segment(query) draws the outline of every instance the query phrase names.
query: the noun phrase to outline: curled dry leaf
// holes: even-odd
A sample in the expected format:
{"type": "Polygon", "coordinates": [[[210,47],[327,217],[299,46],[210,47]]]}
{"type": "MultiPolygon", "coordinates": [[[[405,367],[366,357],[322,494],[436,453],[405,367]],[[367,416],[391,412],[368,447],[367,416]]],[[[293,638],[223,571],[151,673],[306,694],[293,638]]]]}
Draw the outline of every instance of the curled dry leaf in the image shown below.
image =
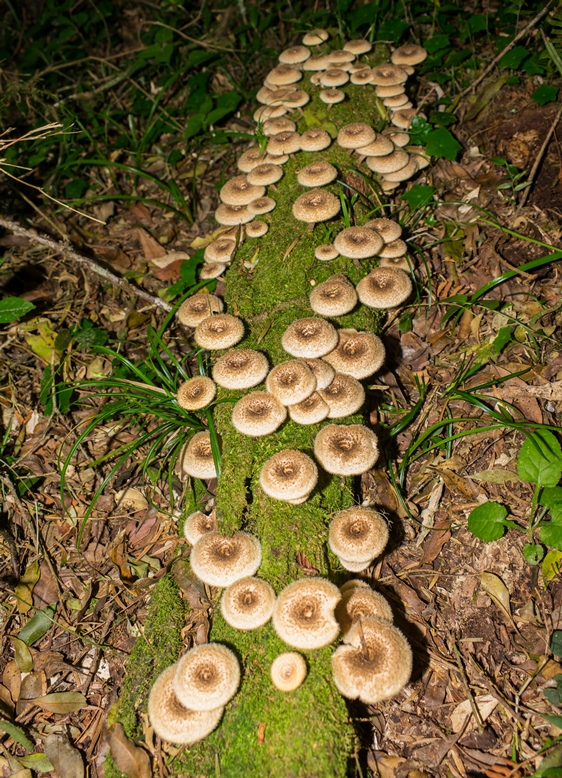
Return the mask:
{"type": "Polygon", "coordinates": [[[129,778],[152,778],[152,772],[149,755],[126,736],[124,729],[121,723],[114,723],[108,728],[107,737],[112,757],[120,770],[129,778]]]}
{"type": "Polygon", "coordinates": [[[138,490],[134,488],[127,488],[115,494],[116,506],[125,511],[135,512],[148,509],[148,502],[143,494],[138,490]]]}
{"type": "Polygon", "coordinates": [[[44,752],[53,765],[59,778],[84,778],[85,774],[85,770],[83,760],[79,750],[74,747],[64,735],[52,734],[46,738],[44,746],[44,752]]]}
{"type": "Polygon", "coordinates": [[[512,623],[509,592],[506,586],[500,577],[493,573],[487,572],[481,573],[481,583],[484,590],[492,599],[512,623]]]}

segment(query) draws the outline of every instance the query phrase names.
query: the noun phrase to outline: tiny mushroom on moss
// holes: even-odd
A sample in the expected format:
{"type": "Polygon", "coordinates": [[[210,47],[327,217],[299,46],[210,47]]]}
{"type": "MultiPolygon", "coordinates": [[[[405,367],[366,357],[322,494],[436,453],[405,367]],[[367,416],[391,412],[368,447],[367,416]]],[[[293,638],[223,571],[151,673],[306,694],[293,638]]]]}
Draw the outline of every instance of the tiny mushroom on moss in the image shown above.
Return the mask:
{"type": "Polygon", "coordinates": [[[261,546],[257,538],[250,534],[238,531],[231,536],[223,536],[217,531],[211,531],[201,536],[196,542],[191,550],[190,561],[193,572],[205,583],[211,586],[226,587],[241,578],[254,575],[261,564],[261,546]]]}
{"type": "Polygon", "coordinates": [[[335,369],[323,359],[315,358],[306,358],[303,359],[315,375],[317,390],[325,389],[333,381],[335,374],[335,369]]]}
{"type": "Polygon", "coordinates": [[[226,622],[235,629],[244,630],[251,630],[261,627],[269,621],[272,615],[276,597],[273,588],[264,580],[250,576],[239,579],[225,589],[221,601],[221,612],[226,622]]]}
{"type": "Polygon", "coordinates": [[[213,379],[221,387],[229,389],[245,389],[253,387],[262,382],[265,378],[269,369],[267,358],[260,352],[250,349],[231,350],[221,356],[216,362],[212,370],[213,379]]]}
{"type": "Polygon", "coordinates": [[[379,556],[386,546],[389,538],[388,525],[380,513],[369,508],[353,507],[336,513],[330,524],[328,540],[330,548],[336,556],[357,563],[363,562],[367,563],[379,556]]]}
{"type": "Polygon", "coordinates": [[[246,223],[252,219],[253,215],[248,209],[246,205],[228,205],[222,202],[215,212],[215,219],[219,225],[232,226],[246,223]]]}
{"type": "Polygon", "coordinates": [[[314,46],[320,44],[329,39],[329,33],[323,29],[317,28],[310,31],[303,36],[302,42],[307,46],[314,46]]]}
{"type": "Polygon", "coordinates": [[[341,476],[359,475],[371,469],[377,461],[379,454],[377,438],[374,432],[362,425],[343,425],[331,424],[322,428],[316,436],[314,443],[314,454],[318,462],[327,472],[341,476]]]}
{"type": "Polygon", "coordinates": [[[284,50],[279,56],[279,62],[287,64],[297,64],[306,61],[311,55],[310,50],[302,45],[297,45],[284,50]]]}
{"type": "Polygon", "coordinates": [[[194,710],[209,711],[225,705],[236,694],[240,681],[240,668],[238,660],[233,652],[225,646],[219,643],[210,643],[196,646],[185,653],[178,661],[173,679],[173,688],[180,703],[194,710]]]}
{"type": "Polygon", "coordinates": [[[288,406],[288,411],[292,420],[301,425],[309,425],[316,424],[327,418],[330,411],[329,407],[318,392],[315,392],[299,403],[288,406]]]}
{"type": "Polygon", "coordinates": [[[379,218],[371,219],[363,225],[377,232],[383,240],[385,244],[390,243],[400,238],[402,231],[401,226],[396,222],[387,218],[381,217],[379,218]]]}
{"type": "Polygon", "coordinates": [[[292,356],[306,358],[316,358],[325,356],[336,348],[338,341],[338,332],[330,323],[320,318],[310,317],[296,320],[289,325],[283,334],[281,343],[284,350],[292,356]]]}
{"type": "Polygon", "coordinates": [[[318,471],[316,465],[312,459],[302,452],[290,449],[285,449],[271,456],[264,464],[260,473],[260,484],[264,492],[271,498],[284,501],[301,501],[309,495],[316,485],[318,477],[318,471]]]}
{"type": "Polygon", "coordinates": [[[224,307],[222,299],[212,294],[198,293],[186,299],[179,308],[176,315],[181,324],[185,326],[194,327],[213,314],[222,312],[224,307]]]}
{"type": "Polygon", "coordinates": [[[315,188],[299,196],[293,205],[292,211],[294,216],[297,220],[313,224],[319,222],[325,221],[335,216],[340,212],[341,206],[340,200],[334,194],[323,189],[315,188]]]}
{"type": "Polygon", "coordinates": [[[177,399],[179,406],[185,410],[198,410],[203,408],[210,404],[214,399],[216,395],[216,385],[211,379],[205,376],[196,376],[182,383],[177,394],[177,399]]]}
{"type": "Polygon", "coordinates": [[[414,66],[423,62],[427,58],[428,54],[427,50],[420,46],[415,44],[404,44],[392,52],[391,59],[392,63],[399,66],[414,66]]]}
{"type": "Polygon", "coordinates": [[[394,308],[402,304],[410,295],[412,291],[412,283],[408,274],[399,269],[384,267],[378,267],[373,270],[359,282],[356,288],[360,301],[367,306],[377,309],[385,309],[394,308]]]}
{"type": "Polygon", "coordinates": [[[183,452],[181,459],[182,467],[185,473],[195,478],[206,479],[215,478],[217,475],[211,446],[210,435],[209,431],[203,431],[194,434],[189,441],[183,452]]]}
{"type": "Polygon", "coordinates": [[[368,377],[380,369],[384,361],[385,355],[384,345],[379,337],[370,332],[360,331],[350,328],[338,330],[338,346],[323,358],[338,372],[346,374],[360,380],[368,377]]]}
{"type": "Polygon", "coordinates": [[[238,318],[229,314],[217,314],[203,320],[195,329],[194,338],[195,342],[201,347],[210,350],[219,350],[229,348],[239,342],[244,334],[244,326],[242,321],[238,318]]]}
{"type": "Polygon", "coordinates": [[[205,261],[211,263],[215,262],[226,263],[231,261],[232,254],[236,248],[236,241],[230,238],[221,238],[213,241],[205,248],[204,255],[205,261]]]}
{"type": "Polygon", "coordinates": [[[224,184],[220,191],[219,196],[222,202],[228,205],[236,206],[241,205],[246,205],[253,200],[265,194],[265,187],[250,183],[245,175],[240,175],[231,179],[224,184]]]}
{"type": "Polygon", "coordinates": [[[328,105],[336,104],[342,102],[345,98],[345,93],[339,89],[335,88],[331,88],[327,89],[324,89],[320,92],[319,97],[321,101],[328,105]]]}
{"type": "Polygon", "coordinates": [[[344,126],[338,131],[337,142],[341,147],[348,149],[358,149],[371,143],[375,140],[376,134],[372,127],[362,122],[356,122],[344,126]]]}
{"type": "Polygon", "coordinates": [[[359,411],[365,401],[365,390],[359,381],[351,376],[340,373],[336,373],[334,378],[330,385],[324,389],[319,391],[320,395],[329,408],[328,419],[341,418],[349,416],[359,411]]]}
{"type": "Polygon", "coordinates": [[[314,288],[309,297],[311,307],[314,312],[326,317],[335,317],[344,315],[349,312],[355,307],[358,298],[354,287],[344,275],[336,274],[314,288]]]}
{"type": "Polygon", "coordinates": [[[210,514],[206,514],[201,511],[196,511],[190,514],[185,520],[183,529],[184,535],[190,544],[194,545],[198,539],[208,532],[216,530],[217,528],[215,511],[213,510],[210,514]]]}
{"type": "Polygon", "coordinates": [[[245,233],[248,238],[257,238],[262,237],[268,232],[269,226],[264,222],[259,220],[255,220],[245,225],[245,233]]]}
{"type": "Polygon", "coordinates": [[[283,167],[271,164],[260,164],[248,173],[248,180],[253,183],[266,185],[274,184],[282,178],[283,174],[283,167]]]}
{"type": "Polygon", "coordinates": [[[330,183],[337,177],[338,173],[336,168],[326,161],[321,160],[308,164],[298,172],[297,179],[298,183],[302,186],[311,187],[317,187],[326,185],[330,183]]]}
{"type": "Polygon", "coordinates": [[[326,579],[316,577],[294,581],[282,590],[277,599],[273,614],[273,626],[279,637],[290,646],[301,649],[317,649],[330,644],[338,636],[339,626],[335,618],[334,610],[341,597],[339,589],[326,579]]]}
{"type": "Polygon", "coordinates": [[[311,128],[303,133],[301,136],[301,149],[304,151],[319,151],[328,148],[331,144],[331,139],[329,134],[324,130],[317,128],[311,128]]]}
{"type": "Polygon", "coordinates": [[[287,412],[285,407],[272,393],[265,391],[256,391],[248,394],[239,399],[233,409],[231,419],[233,425],[238,432],[253,437],[258,437],[270,434],[276,430],[286,420],[287,412]]]}
{"type": "Polygon", "coordinates": [[[383,241],[379,234],[365,227],[348,227],[341,231],[334,239],[334,245],[339,254],[346,257],[361,259],[375,256],[383,246],[383,241]]]}
{"type": "Polygon", "coordinates": [[[306,663],[303,657],[299,654],[295,652],[284,652],[276,657],[271,666],[270,672],[273,685],[279,690],[285,692],[290,692],[296,690],[302,683],[306,677],[307,671],[306,663]]]}
{"type": "Polygon", "coordinates": [[[370,52],[372,48],[372,44],[368,40],[364,39],[356,39],[346,42],[343,47],[343,50],[351,52],[353,55],[358,56],[370,52]]]}
{"type": "Polygon", "coordinates": [[[285,406],[296,404],[306,399],[316,390],[316,379],[310,367],[303,361],[294,359],[278,364],[269,373],[266,380],[266,389],[278,399],[285,406]]]}
{"type": "Polygon", "coordinates": [[[348,632],[354,622],[369,615],[385,620],[392,624],[393,616],[391,607],[385,597],[379,592],[374,590],[363,581],[352,579],[340,588],[342,598],[336,607],[335,615],[340,625],[341,630],[344,635],[348,632]]]}

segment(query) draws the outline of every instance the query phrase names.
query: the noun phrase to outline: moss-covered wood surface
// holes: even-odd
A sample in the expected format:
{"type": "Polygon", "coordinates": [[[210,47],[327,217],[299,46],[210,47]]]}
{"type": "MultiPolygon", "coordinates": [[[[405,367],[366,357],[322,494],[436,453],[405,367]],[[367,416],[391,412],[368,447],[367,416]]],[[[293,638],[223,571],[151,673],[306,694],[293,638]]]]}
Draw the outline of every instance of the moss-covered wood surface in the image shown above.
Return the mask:
{"type": "MultiPolygon", "coordinates": [[[[245,778],[335,777],[355,774],[356,737],[346,704],[331,680],[330,658],[333,646],[306,654],[309,674],[298,691],[286,695],[274,689],[268,676],[272,660],[287,648],[269,625],[246,634],[232,629],[223,621],[218,608],[213,612],[210,640],[226,643],[238,654],[242,668],[242,683],[239,692],[227,707],[220,727],[202,742],[179,752],[169,767],[171,776],[245,778]]],[[[292,216],[292,202],[305,190],[296,183],[296,171],[313,160],[324,159],[338,167],[338,180],[326,188],[338,195],[347,182],[355,185],[363,179],[352,176],[355,169],[371,180],[373,175],[352,156],[335,144],[319,153],[298,153],[284,166],[285,176],[266,193],[278,203],[274,211],[259,218],[269,222],[269,232],[261,239],[244,241],[226,275],[226,309],[244,320],[247,330],[241,345],[261,349],[268,355],[272,366],[289,358],[280,345],[282,332],[294,319],[312,315],[307,299],[312,286],[341,271],[355,283],[376,264],[376,259],[357,263],[341,257],[331,262],[318,262],[313,255],[315,246],[329,241],[345,224],[342,216],[312,229],[292,216]]],[[[255,440],[237,433],[229,422],[232,405],[241,393],[222,391],[215,407],[215,422],[222,441],[222,470],[216,497],[216,510],[221,529],[227,534],[241,528],[255,534],[262,542],[263,560],[258,575],[271,583],[277,592],[308,570],[341,584],[348,576],[327,548],[327,529],[331,514],[358,499],[357,482],[321,473],[319,484],[306,504],[294,506],[266,498],[259,486],[259,472],[266,458],[283,448],[297,448],[311,455],[314,437],[320,426],[300,426],[289,420],[275,434],[255,440]]],[[[144,711],[152,679],[182,653],[179,638],[185,607],[172,581],[165,578],[155,589],[150,617],[129,661],[129,679],[118,703],[117,716],[132,737],[140,734],[139,714],[144,711]]],[[[381,128],[381,113],[372,87],[345,86],[346,101],[327,110],[307,76],[298,85],[314,97],[299,116],[299,132],[321,124],[333,132],[351,121],[363,121],[381,128]]],[[[377,331],[378,316],[360,305],[351,313],[333,321],[338,326],[377,331]]],[[[353,214],[357,224],[371,217],[367,203],[358,200],[353,214]]],[[[384,51],[368,58],[372,65],[383,59],[384,51]]],[[[358,423],[363,417],[356,415],[337,423],[358,423]]],[[[365,192],[375,205],[377,200],[366,185],[365,192]]]]}

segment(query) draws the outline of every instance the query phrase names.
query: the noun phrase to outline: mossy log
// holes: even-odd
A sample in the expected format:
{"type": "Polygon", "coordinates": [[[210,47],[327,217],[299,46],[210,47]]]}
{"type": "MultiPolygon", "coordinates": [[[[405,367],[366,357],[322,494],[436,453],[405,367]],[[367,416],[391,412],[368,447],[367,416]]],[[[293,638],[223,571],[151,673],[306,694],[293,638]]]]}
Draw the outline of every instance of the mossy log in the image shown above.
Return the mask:
{"type": "MultiPolygon", "coordinates": [[[[285,695],[271,685],[269,670],[273,659],[287,648],[270,625],[245,634],[228,626],[215,608],[210,639],[230,646],[238,655],[242,669],[242,688],[228,705],[219,728],[200,743],[180,751],[170,765],[170,776],[224,776],[228,778],[289,778],[293,776],[335,778],[354,774],[355,734],[346,703],[332,683],[330,660],[333,647],[307,653],[308,677],[297,691],[285,695]]],[[[284,177],[267,191],[276,200],[276,209],[261,218],[270,225],[265,237],[242,243],[226,276],[226,309],[244,320],[247,333],[241,345],[265,351],[273,366],[289,358],[280,345],[283,331],[295,319],[312,315],[308,299],[311,288],[335,273],[343,273],[355,284],[377,264],[377,260],[352,261],[342,257],[330,262],[316,261],[313,249],[345,226],[343,216],[311,228],[292,217],[292,203],[305,190],[297,184],[297,170],[321,158],[338,167],[338,180],[326,188],[337,195],[361,190],[377,205],[376,189],[371,187],[372,173],[351,154],[334,143],[320,153],[298,152],[284,167],[284,177]]],[[[270,455],[285,448],[296,448],[312,455],[313,440],[321,425],[303,427],[289,420],[274,434],[255,440],[237,433],[230,423],[231,406],[243,393],[221,391],[213,416],[222,442],[222,469],[215,500],[220,529],[226,534],[242,528],[256,535],[262,543],[263,559],[258,575],[271,583],[277,592],[289,583],[308,574],[321,574],[339,585],[348,577],[327,547],[328,524],[334,512],[351,505],[357,498],[358,482],[321,473],[319,485],[306,503],[296,506],[267,498],[259,486],[259,470],[270,455]]],[[[165,579],[156,587],[144,635],[135,645],[117,714],[131,737],[140,735],[138,714],[146,709],[147,692],[157,674],[180,656],[180,633],[185,607],[172,581],[165,579]]],[[[318,98],[319,91],[306,75],[298,87],[307,90],[313,99],[299,115],[298,131],[321,125],[332,133],[349,122],[362,121],[381,129],[385,121],[373,87],[346,85],[346,101],[328,108],[318,98]]],[[[378,314],[360,306],[354,312],[334,320],[336,326],[378,331],[378,314]]],[[[354,221],[362,223],[372,214],[367,199],[359,198],[354,208],[354,221]]],[[[383,60],[385,51],[378,51],[367,59],[372,65],[383,60]]],[[[337,422],[356,423],[364,420],[358,415],[337,422]]]]}

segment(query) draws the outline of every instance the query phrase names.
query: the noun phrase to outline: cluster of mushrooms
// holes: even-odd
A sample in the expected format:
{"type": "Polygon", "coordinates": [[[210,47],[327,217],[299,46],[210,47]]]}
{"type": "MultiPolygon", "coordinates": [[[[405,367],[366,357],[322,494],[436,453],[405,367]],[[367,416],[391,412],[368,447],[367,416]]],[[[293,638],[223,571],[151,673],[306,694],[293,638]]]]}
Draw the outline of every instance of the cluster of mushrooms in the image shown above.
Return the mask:
{"type": "MultiPolygon", "coordinates": [[[[298,505],[308,500],[318,481],[318,465],[332,475],[360,475],[373,467],[379,454],[376,435],[364,425],[333,423],[358,412],[366,400],[362,381],[380,369],[386,355],[382,341],[371,332],[336,327],[328,320],[350,313],[358,304],[384,311],[401,305],[411,294],[410,262],[400,226],[389,218],[378,218],[340,230],[333,241],[315,247],[315,259],[328,263],[340,255],[358,262],[376,257],[380,263],[354,286],[344,274],[335,274],[313,288],[308,299],[314,315],[290,323],[280,342],[289,359],[271,368],[265,353],[249,348],[234,348],[246,334],[243,320],[225,311],[222,298],[202,291],[187,299],[177,313],[181,324],[194,330],[193,338],[200,348],[221,353],[214,361],[212,376],[197,376],[184,382],[177,395],[178,405],[188,410],[204,409],[215,400],[217,388],[249,391],[234,404],[231,421],[239,433],[256,438],[273,433],[289,418],[298,424],[313,425],[329,420],[314,437],[314,460],[302,451],[287,449],[270,456],[260,471],[260,489],[271,498],[298,505]]],[[[207,585],[224,589],[220,608],[225,621],[236,630],[255,630],[271,621],[276,634],[293,650],[280,654],[270,666],[272,684],[282,692],[294,692],[306,678],[308,664],[300,652],[325,647],[341,636],[343,641],[332,654],[333,680],[342,695],[371,704],[395,695],[409,681],[413,656],[406,638],[393,624],[392,610],[385,598],[360,579],[348,580],[340,589],[322,577],[297,579],[277,594],[268,582],[256,576],[261,563],[261,544],[255,536],[241,530],[226,538],[218,530],[215,513],[194,512],[184,522],[185,537],[192,546],[190,561],[193,572],[207,585]]],[[[302,109],[311,97],[297,86],[305,71],[313,72],[310,83],[321,87],[320,99],[329,105],[345,100],[344,84],[373,85],[394,126],[379,134],[367,123],[357,122],[341,127],[335,141],[380,176],[381,189],[389,192],[429,163],[420,149],[409,146],[408,128],[415,113],[403,87],[414,66],[428,56],[422,47],[407,44],[392,52],[391,63],[371,67],[359,59],[372,49],[369,41],[350,41],[337,51],[325,51],[328,32],[316,29],[303,37],[303,45],[284,50],[257,95],[260,105],[254,116],[267,140],[266,148],[252,147],[237,160],[240,174],[223,185],[215,220],[225,229],[206,248],[201,278],[219,277],[231,262],[242,239],[263,237],[268,231],[268,221],[255,218],[272,212],[276,204],[266,191],[282,179],[289,156],[302,150],[322,152],[333,142],[325,130],[313,127],[299,135],[296,123],[285,114],[302,109]]],[[[193,744],[217,727],[227,702],[238,692],[241,671],[235,654],[224,645],[213,643],[193,648],[158,677],[149,696],[148,715],[157,735],[173,743],[193,744]]],[[[327,543],[344,568],[355,573],[366,570],[383,551],[388,539],[388,524],[376,510],[354,506],[331,517],[327,543]]],[[[312,226],[339,215],[341,200],[325,188],[337,178],[337,169],[321,157],[297,171],[297,181],[306,191],[292,204],[293,217],[312,226]]],[[[217,477],[209,432],[194,433],[182,455],[182,468],[191,477],[206,479],[217,477]]]]}

